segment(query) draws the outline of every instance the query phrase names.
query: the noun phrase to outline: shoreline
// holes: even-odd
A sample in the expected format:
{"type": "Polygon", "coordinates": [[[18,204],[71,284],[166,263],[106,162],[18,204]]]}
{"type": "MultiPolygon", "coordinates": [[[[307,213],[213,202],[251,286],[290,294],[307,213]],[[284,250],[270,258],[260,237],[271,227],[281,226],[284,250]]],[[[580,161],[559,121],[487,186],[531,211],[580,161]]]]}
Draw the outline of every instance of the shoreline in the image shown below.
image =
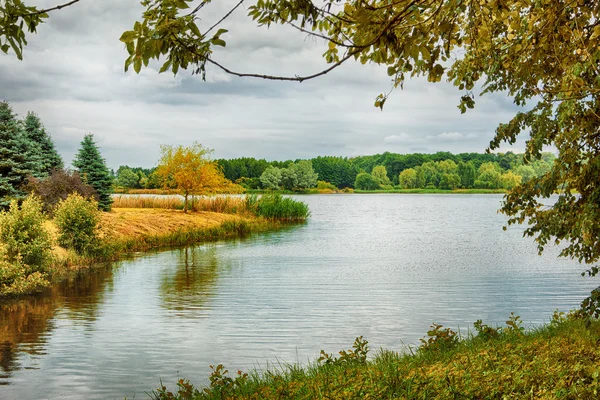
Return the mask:
{"type": "MultiPolygon", "coordinates": [[[[83,255],[56,245],[52,248],[53,258],[48,278],[49,285],[36,291],[0,296],[0,304],[10,301],[15,301],[44,292],[50,287],[59,283],[73,274],[103,266],[110,263],[132,258],[147,252],[159,251],[223,240],[243,238],[255,233],[274,231],[292,225],[292,223],[255,216],[241,215],[204,211],[192,211],[185,213],[180,210],[149,208],[113,208],[113,210],[102,214],[102,223],[101,244],[93,256],[83,255]]],[[[56,244],[57,229],[52,221],[48,220],[45,225],[56,244]]]]}

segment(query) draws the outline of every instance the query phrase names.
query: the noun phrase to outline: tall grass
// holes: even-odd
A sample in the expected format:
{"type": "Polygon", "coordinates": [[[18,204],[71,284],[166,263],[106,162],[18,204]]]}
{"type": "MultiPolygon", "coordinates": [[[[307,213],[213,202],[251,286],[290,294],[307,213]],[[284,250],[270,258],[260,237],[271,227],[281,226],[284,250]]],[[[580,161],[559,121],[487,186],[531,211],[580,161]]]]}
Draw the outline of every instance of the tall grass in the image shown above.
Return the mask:
{"type": "Polygon", "coordinates": [[[292,221],[304,220],[310,215],[309,210],[306,204],[288,197],[284,197],[279,194],[266,194],[256,200],[247,198],[247,203],[251,203],[254,213],[259,216],[269,219],[285,220],[292,221]]]}
{"type": "Polygon", "coordinates": [[[352,350],[340,352],[338,358],[323,352],[317,362],[304,367],[296,365],[283,365],[278,369],[261,373],[257,372],[231,374],[221,365],[212,368],[209,387],[199,390],[182,378],[178,383],[178,392],[170,394],[164,386],[150,394],[155,400],[222,399],[386,399],[390,398],[411,399],[529,399],[533,398],[556,399],[597,399],[600,391],[600,347],[596,345],[600,339],[600,322],[594,320],[559,318],[545,326],[526,332],[519,328],[484,329],[462,341],[445,342],[444,346],[428,345],[404,353],[382,350],[372,359],[367,359],[367,341],[358,337],[352,350]]]}
{"type": "MultiPolygon", "coordinates": [[[[261,196],[249,195],[242,197],[225,196],[203,197],[194,197],[189,203],[189,210],[199,212],[205,211],[249,216],[253,215],[271,219],[291,221],[305,220],[309,215],[308,206],[302,202],[276,194],[266,194],[261,196]]],[[[118,208],[148,208],[171,209],[179,210],[183,209],[183,200],[177,197],[167,196],[118,196],[114,198],[113,207],[118,208]]]]}

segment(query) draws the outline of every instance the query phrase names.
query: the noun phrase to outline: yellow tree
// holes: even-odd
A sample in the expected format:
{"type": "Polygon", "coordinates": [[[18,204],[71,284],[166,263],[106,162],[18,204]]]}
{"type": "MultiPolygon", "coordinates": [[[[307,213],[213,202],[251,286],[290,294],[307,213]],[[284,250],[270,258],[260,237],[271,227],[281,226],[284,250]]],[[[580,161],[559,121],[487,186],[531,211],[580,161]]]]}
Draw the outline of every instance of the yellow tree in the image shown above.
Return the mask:
{"type": "Polygon", "coordinates": [[[207,191],[214,191],[230,184],[215,163],[209,160],[209,156],[213,151],[196,142],[191,145],[187,147],[181,146],[177,146],[161,145],[161,156],[158,167],[155,172],[161,179],[165,188],[176,189],[184,196],[184,212],[188,211],[188,196],[207,191]]]}

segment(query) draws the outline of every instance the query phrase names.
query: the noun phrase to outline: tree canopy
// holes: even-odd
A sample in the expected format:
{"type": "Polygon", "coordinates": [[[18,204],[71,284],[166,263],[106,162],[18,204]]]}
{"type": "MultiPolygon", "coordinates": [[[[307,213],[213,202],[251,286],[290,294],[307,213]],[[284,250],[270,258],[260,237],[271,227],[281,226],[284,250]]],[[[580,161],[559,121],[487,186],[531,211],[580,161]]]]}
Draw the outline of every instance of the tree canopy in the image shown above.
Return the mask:
{"type": "Polygon", "coordinates": [[[98,194],[98,204],[99,208],[105,211],[109,211],[112,203],[112,196],[111,198],[113,180],[97,145],[95,142],[92,133],[84,136],[79,150],[75,157],[73,164],[85,183],[93,187],[98,194]]]}
{"type": "Polygon", "coordinates": [[[184,197],[184,212],[188,211],[188,196],[204,191],[214,191],[230,184],[230,182],[225,178],[215,162],[210,161],[209,157],[212,151],[196,142],[189,146],[177,146],[161,145],[161,158],[155,172],[162,180],[165,187],[178,190],[184,197]]]}
{"type": "MultiPolygon", "coordinates": [[[[234,75],[303,82],[322,75],[350,60],[385,65],[394,87],[402,87],[410,76],[424,76],[431,82],[450,81],[458,88],[460,112],[474,107],[476,93],[506,92],[521,109],[511,120],[499,125],[488,149],[497,149],[502,142],[514,143],[521,132],[529,133],[525,157],[529,161],[540,158],[543,146],[554,145],[560,154],[546,174],[526,180],[506,196],[502,211],[509,216],[509,223],[529,222],[526,235],[535,236],[541,251],[548,242],[566,240],[568,244],[561,253],[591,264],[600,258],[600,114],[600,84],[598,67],[600,59],[600,2],[584,0],[501,0],[474,1],[464,0],[326,1],[318,5],[308,0],[260,0],[248,8],[248,15],[260,25],[283,24],[307,34],[324,40],[324,57],[331,67],[307,76],[274,76],[234,71],[213,58],[213,46],[225,46],[226,30],[218,27],[241,4],[241,0],[222,18],[206,28],[198,25],[205,1],[183,0],[145,0],[143,16],[121,38],[129,53],[124,67],[132,66],[137,73],[154,58],[163,61],[162,72],[189,68],[204,77],[207,64],[234,75]],[[545,207],[541,201],[557,191],[561,193],[553,206],[545,207]]],[[[78,0],[45,10],[23,4],[22,0],[6,0],[0,4],[0,49],[7,53],[11,48],[20,59],[26,29],[34,33],[38,24],[54,10],[73,4],[78,0]]],[[[383,108],[389,93],[382,93],[375,99],[375,106],[383,108]]]]}

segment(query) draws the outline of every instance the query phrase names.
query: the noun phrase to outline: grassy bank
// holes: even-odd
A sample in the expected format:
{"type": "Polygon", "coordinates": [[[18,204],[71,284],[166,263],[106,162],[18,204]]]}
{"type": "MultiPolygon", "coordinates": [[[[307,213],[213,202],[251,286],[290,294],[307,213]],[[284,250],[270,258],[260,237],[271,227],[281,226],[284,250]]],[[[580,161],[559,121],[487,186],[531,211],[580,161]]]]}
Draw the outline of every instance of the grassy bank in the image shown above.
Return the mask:
{"type": "MultiPolygon", "coordinates": [[[[7,259],[7,252],[3,249],[0,267],[0,298],[31,294],[43,290],[53,281],[62,279],[72,271],[88,267],[95,264],[122,259],[133,253],[157,249],[185,246],[207,241],[244,237],[251,233],[279,229],[290,224],[304,221],[310,215],[307,206],[303,203],[275,195],[270,196],[216,197],[195,201],[191,211],[187,213],[181,212],[182,202],[179,198],[162,197],[156,198],[127,198],[117,199],[111,212],[101,213],[98,232],[93,246],[88,250],[78,252],[73,249],[59,246],[60,232],[55,220],[49,219],[42,222],[38,230],[46,231],[51,246],[51,250],[44,250],[44,259],[48,260],[41,268],[23,261],[18,256],[14,262],[7,259]]],[[[21,249],[27,250],[29,245],[21,245],[21,249]]],[[[16,225],[20,216],[12,219],[16,225]]],[[[35,218],[44,218],[41,213],[35,218]]],[[[24,236],[16,231],[14,235],[24,236]]]]}
{"type": "Polygon", "coordinates": [[[336,357],[322,353],[317,363],[305,367],[286,366],[274,371],[230,374],[220,365],[213,368],[209,387],[198,390],[185,380],[179,380],[179,393],[170,393],[163,386],[150,395],[155,399],[383,399],[391,398],[414,399],[529,399],[533,398],[556,399],[587,399],[598,398],[600,387],[600,323],[596,320],[569,318],[556,314],[552,322],[546,326],[525,332],[520,328],[518,318],[512,317],[504,329],[494,329],[481,324],[472,336],[459,341],[452,331],[434,326],[419,349],[411,349],[402,353],[381,349],[373,359],[367,359],[368,343],[361,338],[357,339],[352,350],[343,351],[336,357]]]}

